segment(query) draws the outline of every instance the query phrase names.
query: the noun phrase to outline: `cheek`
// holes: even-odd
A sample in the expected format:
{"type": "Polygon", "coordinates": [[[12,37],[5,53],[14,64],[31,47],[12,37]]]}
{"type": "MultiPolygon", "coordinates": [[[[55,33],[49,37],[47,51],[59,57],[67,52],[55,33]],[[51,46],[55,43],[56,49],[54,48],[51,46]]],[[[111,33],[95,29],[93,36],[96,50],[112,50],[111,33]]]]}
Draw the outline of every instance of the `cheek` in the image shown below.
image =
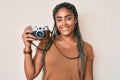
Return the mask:
{"type": "Polygon", "coordinates": [[[61,25],[61,23],[60,22],[56,22],[56,25],[58,29],[61,25]]]}
{"type": "Polygon", "coordinates": [[[56,22],[56,26],[59,26],[61,24],[58,22],[56,22]]]}
{"type": "Polygon", "coordinates": [[[74,27],[75,23],[74,21],[70,21],[72,22],[68,22],[68,24],[70,27],[74,27]]]}
{"type": "MultiPolygon", "coordinates": [[[[75,21],[74,20],[68,21],[66,19],[66,25],[70,27],[74,27],[75,23],[75,21]]],[[[58,27],[62,26],[63,23],[61,22],[63,21],[59,22],[56,21],[56,26],[58,27]]]]}
{"type": "Polygon", "coordinates": [[[66,20],[67,24],[71,25],[75,24],[75,20],[73,18],[70,20],[66,20]]]}

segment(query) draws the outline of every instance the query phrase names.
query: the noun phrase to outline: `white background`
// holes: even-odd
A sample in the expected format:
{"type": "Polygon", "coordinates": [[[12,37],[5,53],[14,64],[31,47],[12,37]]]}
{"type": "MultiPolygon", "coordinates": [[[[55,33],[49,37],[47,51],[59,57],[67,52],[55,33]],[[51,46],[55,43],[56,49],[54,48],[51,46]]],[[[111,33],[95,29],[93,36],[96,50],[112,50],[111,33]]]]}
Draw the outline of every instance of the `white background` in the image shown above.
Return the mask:
{"type": "MultiPolygon", "coordinates": [[[[88,42],[93,46],[95,55],[94,64],[94,80],[120,80],[120,29],[120,0],[66,0],[67,1],[73,3],[76,7],[78,11],[79,15],[79,20],[81,32],[84,40],[88,42]]],[[[55,5],[61,2],[64,2],[65,0],[15,0],[0,0],[0,80],[25,80],[24,67],[24,56],[23,51],[24,45],[22,41],[21,36],[23,32],[25,26],[30,25],[32,25],[49,26],[51,30],[53,26],[53,24],[52,11],[55,5]]],[[[41,75],[40,75],[34,80],[41,80],[41,75]]]]}

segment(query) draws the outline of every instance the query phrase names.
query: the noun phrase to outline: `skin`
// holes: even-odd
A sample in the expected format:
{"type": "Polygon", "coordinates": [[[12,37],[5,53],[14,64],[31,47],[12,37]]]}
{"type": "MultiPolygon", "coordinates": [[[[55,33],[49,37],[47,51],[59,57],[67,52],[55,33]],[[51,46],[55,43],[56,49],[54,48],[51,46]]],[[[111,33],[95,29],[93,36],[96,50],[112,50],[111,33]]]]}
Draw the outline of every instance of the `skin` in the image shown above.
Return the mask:
{"type": "Polygon", "coordinates": [[[68,47],[73,46],[77,45],[76,40],[74,34],[73,30],[74,32],[74,27],[76,26],[74,26],[76,22],[76,19],[74,17],[73,13],[72,13],[68,10],[64,8],[60,8],[62,9],[59,9],[55,17],[56,21],[56,24],[58,29],[61,34],[60,35],[56,37],[56,44],[61,45],[64,47],[70,48],[68,47]],[[64,45],[65,44],[67,45],[64,45]]]}
{"type": "MultiPolygon", "coordinates": [[[[63,45],[63,47],[68,47],[77,45],[76,39],[74,35],[74,26],[75,28],[74,24],[77,22],[73,14],[74,13],[72,13],[68,10],[64,8],[60,8],[62,9],[59,9],[55,17],[55,19],[57,27],[61,34],[60,35],[56,37],[55,42],[56,40],[56,44],[63,45]],[[67,45],[64,45],[65,44],[67,45]]],[[[42,68],[41,62],[42,56],[42,52],[39,50],[37,50],[35,55],[33,59],[32,60],[31,44],[29,41],[34,41],[39,40],[30,34],[33,32],[29,29],[27,29],[31,27],[29,26],[27,26],[24,31],[22,37],[23,41],[25,45],[24,51],[25,55],[24,62],[25,73],[27,78],[27,80],[32,80],[38,75],[42,68]]],[[[91,61],[87,61],[86,64],[85,78],[84,80],[93,80],[92,69],[93,62],[91,61]]]]}
{"type": "Polygon", "coordinates": [[[61,34],[60,37],[62,38],[66,38],[68,39],[64,39],[69,41],[75,39],[74,36],[74,32],[73,34],[74,28],[76,26],[74,26],[76,22],[76,19],[75,19],[73,14],[68,10],[64,8],[61,8],[57,13],[55,17],[56,21],[56,23],[57,27],[61,34]]]}
{"type": "Polygon", "coordinates": [[[40,60],[41,62],[42,54],[38,54],[41,52],[37,51],[35,56],[32,60],[32,58],[31,43],[28,41],[37,41],[38,39],[30,34],[33,32],[29,29],[31,26],[26,26],[26,27],[23,33],[22,38],[25,46],[24,49],[24,54],[25,52],[24,56],[25,54],[24,61],[24,67],[27,80],[32,80],[37,76],[40,71],[42,67],[40,63],[39,65],[40,61],[39,63],[40,60]]]}

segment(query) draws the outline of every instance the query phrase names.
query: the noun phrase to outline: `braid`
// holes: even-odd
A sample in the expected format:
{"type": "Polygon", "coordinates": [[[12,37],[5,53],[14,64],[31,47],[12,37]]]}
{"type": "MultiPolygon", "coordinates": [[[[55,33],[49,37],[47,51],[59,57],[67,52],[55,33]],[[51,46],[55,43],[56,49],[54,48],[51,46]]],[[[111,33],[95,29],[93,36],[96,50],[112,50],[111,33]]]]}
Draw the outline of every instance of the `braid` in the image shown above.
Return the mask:
{"type": "MultiPolygon", "coordinates": [[[[77,42],[78,46],[77,44],[78,48],[79,54],[81,58],[82,62],[82,67],[81,80],[83,80],[85,68],[85,58],[83,57],[85,57],[84,53],[83,44],[82,36],[81,36],[79,27],[78,23],[74,24],[76,25],[74,32],[75,35],[77,39],[77,42]]],[[[77,20],[77,22],[78,22],[78,21],[77,20]]]]}

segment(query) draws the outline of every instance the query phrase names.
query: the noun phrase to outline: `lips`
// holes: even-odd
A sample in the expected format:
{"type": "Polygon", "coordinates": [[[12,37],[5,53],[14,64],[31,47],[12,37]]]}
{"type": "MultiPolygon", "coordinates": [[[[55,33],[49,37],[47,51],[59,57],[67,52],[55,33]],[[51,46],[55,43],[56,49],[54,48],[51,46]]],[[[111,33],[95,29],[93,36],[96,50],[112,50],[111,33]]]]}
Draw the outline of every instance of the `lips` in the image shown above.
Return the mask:
{"type": "Polygon", "coordinates": [[[73,29],[71,26],[62,26],[58,27],[59,30],[62,35],[68,35],[72,33],[73,29]]]}

